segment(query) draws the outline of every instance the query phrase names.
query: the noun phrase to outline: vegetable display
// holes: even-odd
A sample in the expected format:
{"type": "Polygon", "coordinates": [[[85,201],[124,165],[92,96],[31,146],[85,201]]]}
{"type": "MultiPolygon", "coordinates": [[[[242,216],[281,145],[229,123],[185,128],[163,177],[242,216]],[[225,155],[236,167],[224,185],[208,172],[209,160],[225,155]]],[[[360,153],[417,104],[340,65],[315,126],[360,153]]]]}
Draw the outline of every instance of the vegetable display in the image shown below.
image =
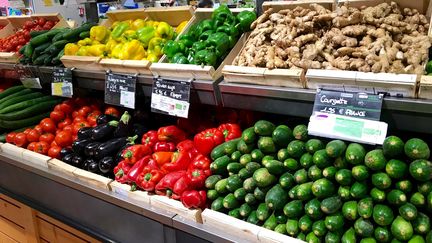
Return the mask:
{"type": "Polygon", "coordinates": [[[253,30],[244,48],[234,61],[234,65],[245,66],[275,68],[333,69],[369,72],[404,73],[421,75],[425,73],[424,66],[428,59],[428,51],[431,44],[428,36],[429,24],[428,18],[414,9],[407,8],[401,9],[395,2],[378,4],[377,6],[359,9],[351,7],[342,6],[333,12],[317,4],[311,4],[309,8],[297,7],[293,9],[284,9],[277,12],[271,8],[265,11],[251,26],[253,30]]]}
{"type": "Polygon", "coordinates": [[[170,63],[187,64],[208,65],[217,68],[237,42],[238,39],[242,33],[250,30],[250,25],[256,18],[255,13],[246,10],[241,12],[236,16],[232,13],[226,5],[222,5],[213,11],[212,18],[203,20],[190,28],[187,34],[182,34],[178,40],[167,41],[163,49],[163,53],[167,56],[170,63]]]}
{"type": "Polygon", "coordinates": [[[29,40],[35,35],[41,31],[45,32],[55,26],[58,21],[47,20],[43,17],[39,17],[34,20],[29,20],[25,21],[22,27],[17,30],[14,34],[4,38],[0,38],[0,52],[17,52],[21,50],[24,45],[26,45],[29,40]]]}
{"type": "Polygon", "coordinates": [[[91,28],[86,37],[76,43],[67,44],[64,49],[65,55],[92,56],[97,56],[125,60],[148,60],[156,63],[162,55],[162,51],[163,47],[166,42],[175,38],[178,33],[183,29],[187,22],[183,22],[175,29],[167,23],[140,19],[135,20],[128,20],[120,22],[116,22],[109,28],[102,26],[95,26],[91,28]]]}
{"type": "Polygon", "coordinates": [[[292,129],[284,125],[276,126],[269,121],[259,120],[254,126],[244,130],[240,139],[231,140],[216,147],[211,153],[212,162],[210,166],[212,175],[206,179],[207,196],[212,209],[280,233],[295,237],[310,242],[427,242],[431,236],[430,214],[432,210],[432,164],[429,160],[430,152],[428,145],[422,139],[412,138],[404,143],[400,138],[393,136],[386,138],[382,148],[368,150],[363,145],[355,143],[348,144],[340,140],[333,140],[326,143],[318,139],[307,137],[307,126],[299,125],[292,129]]]}

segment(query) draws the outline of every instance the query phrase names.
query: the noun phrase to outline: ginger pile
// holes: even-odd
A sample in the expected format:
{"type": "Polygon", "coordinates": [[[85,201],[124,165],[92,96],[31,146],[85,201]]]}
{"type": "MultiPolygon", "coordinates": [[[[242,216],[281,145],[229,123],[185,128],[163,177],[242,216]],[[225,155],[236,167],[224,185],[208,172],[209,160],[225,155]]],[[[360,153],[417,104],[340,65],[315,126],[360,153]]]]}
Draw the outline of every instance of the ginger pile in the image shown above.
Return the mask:
{"type": "Polygon", "coordinates": [[[274,12],[271,8],[264,12],[251,26],[253,30],[248,39],[245,47],[235,59],[233,64],[239,66],[266,67],[270,69],[281,68],[327,69],[361,71],[366,72],[376,72],[418,74],[424,74],[424,65],[428,59],[428,52],[431,42],[428,36],[429,23],[424,15],[420,14],[417,10],[406,8],[401,10],[395,2],[383,3],[373,7],[352,8],[345,5],[332,12],[317,4],[311,4],[309,9],[299,7],[274,12]]]}

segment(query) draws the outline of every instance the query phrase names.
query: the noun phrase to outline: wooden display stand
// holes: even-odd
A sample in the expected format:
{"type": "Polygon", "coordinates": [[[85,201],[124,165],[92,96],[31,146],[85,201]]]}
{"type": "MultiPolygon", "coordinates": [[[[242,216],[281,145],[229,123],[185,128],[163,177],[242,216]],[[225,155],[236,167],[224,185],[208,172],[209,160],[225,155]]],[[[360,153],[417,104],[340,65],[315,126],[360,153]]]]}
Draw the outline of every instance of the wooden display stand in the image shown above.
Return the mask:
{"type": "Polygon", "coordinates": [[[101,242],[93,238],[44,214],[33,209],[3,194],[0,194],[0,242],[11,243],[22,242],[65,243],[72,242],[76,243],[81,242],[101,242]]]}

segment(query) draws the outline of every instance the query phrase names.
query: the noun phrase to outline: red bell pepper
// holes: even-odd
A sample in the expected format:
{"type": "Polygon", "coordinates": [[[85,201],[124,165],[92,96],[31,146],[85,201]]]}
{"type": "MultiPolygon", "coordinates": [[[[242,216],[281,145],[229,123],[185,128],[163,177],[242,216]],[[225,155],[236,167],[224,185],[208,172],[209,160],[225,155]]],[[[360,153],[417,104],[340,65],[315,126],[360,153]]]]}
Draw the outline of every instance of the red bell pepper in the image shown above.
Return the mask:
{"type": "Polygon", "coordinates": [[[171,162],[163,164],[162,167],[162,171],[166,172],[167,173],[176,171],[185,170],[187,169],[191,161],[191,158],[188,152],[182,151],[180,152],[174,152],[171,157],[171,162]]]}
{"type": "Polygon", "coordinates": [[[181,201],[185,207],[190,208],[199,208],[204,209],[205,207],[207,198],[206,193],[204,190],[196,191],[198,190],[187,190],[189,191],[184,191],[182,195],[181,196],[181,201]]]}
{"type": "Polygon", "coordinates": [[[194,169],[192,170],[188,170],[186,175],[188,183],[189,181],[190,183],[190,188],[197,189],[202,189],[204,186],[205,181],[208,176],[208,172],[203,171],[205,170],[198,169],[194,169]]]}
{"type": "Polygon", "coordinates": [[[218,130],[222,132],[224,136],[225,140],[225,141],[229,141],[233,139],[238,138],[241,136],[242,132],[240,127],[238,124],[230,123],[225,123],[227,124],[223,124],[218,127],[218,130]]]}
{"type": "Polygon", "coordinates": [[[136,184],[138,176],[141,174],[144,168],[148,163],[151,159],[151,155],[147,155],[136,162],[129,171],[127,175],[127,181],[130,183],[136,184]]]}
{"type": "Polygon", "coordinates": [[[186,135],[184,131],[180,129],[176,126],[172,125],[168,126],[167,126],[159,128],[157,132],[159,141],[173,142],[176,143],[180,142],[186,139],[186,135]]]}
{"type": "Polygon", "coordinates": [[[154,191],[156,184],[162,179],[164,175],[160,170],[156,169],[144,169],[142,173],[140,175],[137,180],[137,185],[141,188],[146,191],[154,191]]]}
{"type": "Polygon", "coordinates": [[[167,174],[159,181],[155,187],[156,194],[161,195],[166,195],[170,197],[172,195],[172,191],[174,187],[174,184],[181,178],[185,176],[186,172],[187,171],[176,171],[167,174]]]}
{"type": "Polygon", "coordinates": [[[153,148],[155,144],[159,141],[158,139],[158,135],[157,131],[153,130],[150,130],[142,136],[141,142],[143,145],[147,145],[151,147],[149,148],[153,148]]]}
{"type": "Polygon", "coordinates": [[[176,148],[175,144],[172,142],[157,142],[154,147],[153,150],[155,152],[174,152],[176,148]]]}
{"type": "Polygon", "coordinates": [[[121,183],[126,183],[127,181],[127,175],[132,167],[132,165],[131,165],[123,160],[124,161],[119,162],[117,166],[115,167],[113,171],[115,176],[115,180],[121,183]]]}
{"type": "Polygon", "coordinates": [[[132,145],[123,150],[122,154],[122,158],[128,163],[130,164],[134,164],[139,160],[145,156],[150,155],[152,152],[151,147],[147,145],[143,145],[139,144],[137,145],[132,145]]]}
{"type": "Polygon", "coordinates": [[[212,129],[207,129],[196,135],[195,134],[194,141],[194,145],[197,150],[204,155],[209,155],[213,149],[215,147],[220,144],[224,142],[224,134],[216,128],[210,128],[212,129]]]}
{"type": "Polygon", "coordinates": [[[198,154],[192,161],[189,165],[188,170],[199,169],[206,171],[204,170],[209,170],[211,162],[209,158],[201,154],[198,154]]]}
{"type": "Polygon", "coordinates": [[[173,154],[175,152],[156,152],[152,154],[152,158],[156,161],[159,166],[161,166],[165,164],[170,162],[173,154]]]}
{"type": "Polygon", "coordinates": [[[177,144],[177,150],[180,152],[185,152],[189,153],[191,159],[192,158],[193,158],[199,154],[200,154],[195,147],[193,141],[192,141],[188,139],[177,144]]]}
{"type": "Polygon", "coordinates": [[[173,193],[172,198],[178,200],[180,199],[183,192],[187,190],[193,189],[191,186],[190,182],[187,177],[187,175],[184,176],[177,180],[173,187],[173,193]]]}

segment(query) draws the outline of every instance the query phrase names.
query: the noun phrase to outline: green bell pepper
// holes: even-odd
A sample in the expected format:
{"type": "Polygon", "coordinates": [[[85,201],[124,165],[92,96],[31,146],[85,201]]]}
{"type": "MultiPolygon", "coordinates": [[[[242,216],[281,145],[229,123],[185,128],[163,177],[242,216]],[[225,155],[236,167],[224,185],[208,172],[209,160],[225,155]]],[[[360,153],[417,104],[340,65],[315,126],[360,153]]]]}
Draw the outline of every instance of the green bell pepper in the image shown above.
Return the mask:
{"type": "Polygon", "coordinates": [[[195,29],[193,33],[193,37],[194,35],[195,39],[198,39],[200,35],[204,32],[208,30],[212,30],[213,28],[213,24],[212,20],[208,19],[201,21],[195,29]]]}
{"type": "Polygon", "coordinates": [[[174,57],[175,54],[180,53],[181,53],[180,46],[178,42],[171,40],[170,40],[166,42],[163,48],[163,53],[169,57],[170,58],[174,57]]]}
{"type": "Polygon", "coordinates": [[[119,40],[122,35],[125,31],[129,29],[129,23],[125,22],[122,22],[117,25],[116,26],[111,33],[111,37],[116,40],[119,40]]]}
{"type": "Polygon", "coordinates": [[[193,43],[192,48],[191,46],[192,51],[196,53],[197,52],[206,48],[207,46],[207,42],[205,41],[201,41],[193,43]]]}
{"type": "Polygon", "coordinates": [[[223,4],[221,4],[218,8],[213,11],[212,15],[212,19],[215,19],[217,15],[219,15],[220,13],[224,13],[228,14],[231,13],[231,12],[227,5],[223,4]]]}
{"type": "Polygon", "coordinates": [[[187,58],[185,57],[183,53],[178,53],[176,54],[175,54],[172,58],[170,62],[172,63],[181,64],[188,64],[189,62],[187,58]]]}
{"type": "Polygon", "coordinates": [[[215,48],[215,52],[220,56],[224,55],[229,49],[231,44],[230,41],[229,37],[226,33],[218,32],[211,35],[210,35],[207,41],[208,42],[207,46],[212,46],[215,48]]]}
{"type": "Polygon", "coordinates": [[[230,44],[229,47],[230,45],[230,49],[234,47],[235,46],[237,42],[237,38],[236,38],[232,36],[228,36],[230,44]]]}
{"type": "Polygon", "coordinates": [[[213,30],[208,30],[204,32],[199,36],[199,40],[201,41],[204,41],[208,39],[214,32],[213,30]]]}
{"type": "Polygon", "coordinates": [[[195,63],[194,54],[196,54],[192,51],[189,51],[187,58],[189,64],[197,64],[195,63]]]}
{"type": "Polygon", "coordinates": [[[239,35],[239,31],[238,30],[235,26],[229,25],[223,25],[219,27],[216,30],[216,32],[222,32],[228,34],[226,35],[237,37],[239,35]]]}
{"type": "Polygon", "coordinates": [[[201,50],[196,53],[195,52],[194,59],[195,63],[199,65],[204,65],[215,66],[217,61],[217,57],[215,53],[211,51],[207,50],[203,49],[205,50],[201,50]]]}
{"type": "Polygon", "coordinates": [[[250,27],[252,23],[256,20],[257,16],[256,16],[255,12],[253,12],[245,10],[245,11],[240,12],[236,17],[239,23],[239,25],[242,31],[245,32],[250,31],[250,27]]]}
{"type": "Polygon", "coordinates": [[[183,43],[186,46],[184,47],[190,48],[193,44],[195,41],[191,35],[187,34],[182,34],[184,35],[180,36],[179,41],[183,43]]]}
{"type": "Polygon", "coordinates": [[[138,40],[142,43],[144,48],[147,48],[150,40],[155,36],[155,28],[151,26],[146,26],[148,27],[144,27],[136,31],[138,38],[138,40]]]}

